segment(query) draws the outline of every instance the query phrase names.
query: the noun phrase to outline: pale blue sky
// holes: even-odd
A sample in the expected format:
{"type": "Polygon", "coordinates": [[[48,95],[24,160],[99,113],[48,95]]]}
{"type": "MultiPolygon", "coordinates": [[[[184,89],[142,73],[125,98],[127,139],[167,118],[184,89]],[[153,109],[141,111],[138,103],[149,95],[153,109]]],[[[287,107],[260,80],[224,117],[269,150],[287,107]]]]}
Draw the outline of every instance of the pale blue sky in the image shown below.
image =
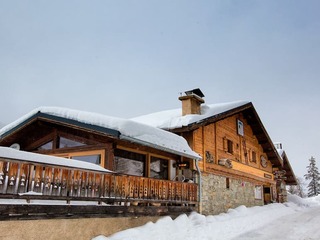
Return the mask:
{"type": "Polygon", "coordinates": [[[153,0],[139,1],[12,1],[0,0],[0,109],[1,113],[0,122],[8,124],[38,106],[58,106],[102,113],[109,115],[127,118],[158,111],[180,107],[179,93],[199,86],[206,96],[206,103],[216,103],[240,100],[252,101],[258,112],[272,140],[282,142],[296,174],[301,177],[305,173],[308,160],[312,154],[320,164],[319,96],[320,56],[320,1],[273,0],[257,1],[235,1],[221,0],[195,1],[153,0]]]}

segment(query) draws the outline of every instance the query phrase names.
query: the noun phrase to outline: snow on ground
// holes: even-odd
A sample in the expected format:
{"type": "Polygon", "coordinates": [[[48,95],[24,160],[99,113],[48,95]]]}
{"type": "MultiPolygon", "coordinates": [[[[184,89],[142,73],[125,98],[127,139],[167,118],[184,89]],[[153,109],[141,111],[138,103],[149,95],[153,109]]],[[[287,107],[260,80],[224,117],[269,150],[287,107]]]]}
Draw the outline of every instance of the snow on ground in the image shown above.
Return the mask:
{"type": "Polygon", "coordinates": [[[258,239],[262,240],[277,239],[289,239],[293,240],[312,239],[320,239],[320,231],[319,227],[320,215],[320,196],[312,198],[302,199],[294,195],[290,195],[287,203],[281,204],[277,203],[264,206],[247,208],[244,205],[234,209],[230,209],[228,212],[213,216],[205,216],[195,213],[188,215],[181,215],[174,220],[169,217],[164,217],[160,219],[155,223],[150,222],[142,226],[126,230],[116,233],[109,237],[99,236],[91,240],[129,240],[133,239],[146,240],[189,240],[193,239],[222,240],[243,240],[258,239]]]}

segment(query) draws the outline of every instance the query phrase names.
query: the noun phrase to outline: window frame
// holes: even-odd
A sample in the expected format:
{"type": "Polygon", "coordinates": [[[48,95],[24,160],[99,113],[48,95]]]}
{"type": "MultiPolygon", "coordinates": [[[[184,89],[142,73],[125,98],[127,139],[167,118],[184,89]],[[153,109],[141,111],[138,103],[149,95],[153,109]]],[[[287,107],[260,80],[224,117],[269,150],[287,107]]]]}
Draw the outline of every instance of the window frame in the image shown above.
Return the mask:
{"type": "MultiPolygon", "coordinates": [[[[116,149],[121,150],[123,150],[135,153],[141,154],[146,156],[145,171],[145,177],[150,178],[151,178],[151,173],[150,175],[151,168],[150,166],[152,157],[159,158],[168,161],[168,179],[162,179],[165,180],[172,180],[173,175],[177,175],[176,174],[177,169],[173,166],[176,162],[177,160],[173,158],[154,153],[151,153],[144,151],[132,149],[124,146],[118,145],[116,148],[116,149]]],[[[116,157],[115,154],[114,157],[116,157]]]]}
{"type": "Polygon", "coordinates": [[[233,154],[234,152],[234,150],[233,141],[229,139],[227,139],[227,153],[233,154]]]}
{"type": "Polygon", "coordinates": [[[254,193],[255,197],[255,200],[262,200],[263,194],[263,186],[261,185],[255,185],[254,193]]]}
{"type": "MultiPolygon", "coordinates": [[[[67,158],[71,160],[72,160],[72,156],[73,157],[96,155],[100,155],[100,158],[101,162],[99,165],[104,168],[105,168],[105,151],[104,149],[101,149],[97,150],[93,150],[81,151],[71,152],[61,153],[51,154],[54,156],[60,157],[67,158]]],[[[78,161],[80,161],[81,160],[76,160],[78,161]]],[[[73,159],[75,160],[77,159],[73,159]]]]}
{"type": "Polygon", "coordinates": [[[142,176],[138,175],[131,174],[127,173],[123,173],[123,174],[136,176],[141,177],[148,177],[148,156],[144,153],[139,152],[121,148],[116,148],[114,151],[114,171],[117,171],[116,167],[116,161],[130,161],[141,162],[143,165],[142,172],[142,176]],[[144,158],[143,160],[139,159],[135,159],[125,156],[121,156],[121,154],[116,154],[116,151],[120,151],[127,152],[127,154],[136,154],[141,155],[142,158],[144,158]]]}
{"type": "Polygon", "coordinates": [[[231,154],[233,155],[234,153],[234,143],[231,139],[227,137],[223,137],[223,149],[226,153],[231,154]]]}
{"type": "MultiPolygon", "coordinates": [[[[170,160],[165,159],[161,157],[151,155],[150,158],[149,176],[149,177],[159,179],[166,180],[168,180],[170,176],[170,168],[169,170],[171,163],[170,165],[170,160]],[[160,166],[162,163],[163,162],[165,162],[166,166],[166,172],[167,178],[162,178],[163,177],[162,174],[164,171],[160,171],[159,174],[158,175],[162,177],[160,178],[152,177],[151,177],[152,167],[151,169],[152,161],[154,160],[158,160],[160,161],[160,166]]],[[[161,166],[160,167],[160,170],[162,169],[161,166]]]]}

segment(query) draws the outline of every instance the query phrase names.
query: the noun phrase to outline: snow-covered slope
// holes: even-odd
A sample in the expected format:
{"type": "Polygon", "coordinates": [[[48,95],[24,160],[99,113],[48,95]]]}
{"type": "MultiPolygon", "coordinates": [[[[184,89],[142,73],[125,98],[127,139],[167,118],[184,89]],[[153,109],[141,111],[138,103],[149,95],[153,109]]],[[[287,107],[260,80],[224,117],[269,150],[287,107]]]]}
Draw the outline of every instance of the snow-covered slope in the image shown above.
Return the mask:
{"type": "Polygon", "coordinates": [[[99,236],[92,240],[131,240],[135,239],[144,240],[200,240],[204,239],[219,240],[267,240],[274,239],[278,240],[287,239],[295,240],[312,239],[320,239],[320,231],[319,227],[320,215],[320,197],[306,199],[302,199],[296,196],[289,196],[289,202],[284,204],[277,203],[249,208],[241,206],[235,209],[231,209],[226,213],[213,216],[204,216],[193,212],[190,216],[185,215],[181,215],[174,220],[169,217],[164,217],[160,219],[155,223],[150,222],[143,226],[119,232],[109,237],[99,236]]]}

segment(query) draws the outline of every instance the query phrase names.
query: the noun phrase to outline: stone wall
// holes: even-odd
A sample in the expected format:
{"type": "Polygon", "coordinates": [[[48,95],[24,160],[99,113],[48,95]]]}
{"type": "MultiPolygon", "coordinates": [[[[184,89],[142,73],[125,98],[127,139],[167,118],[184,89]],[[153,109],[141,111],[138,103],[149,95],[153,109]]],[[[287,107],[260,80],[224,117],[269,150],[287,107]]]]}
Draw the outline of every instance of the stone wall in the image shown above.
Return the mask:
{"type": "Polygon", "coordinates": [[[244,205],[248,207],[257,206],[263,205],[263,200],[256,200],[254,195],[255,189],[255,184],[250,182],[228,178],[224,177],[211,174],[203,173],[202,176],[202,200],[201,209],[202,214],[207,215],[218,214],[226,211],[230,208],[235,208],[241,205],[244,205]]]}

